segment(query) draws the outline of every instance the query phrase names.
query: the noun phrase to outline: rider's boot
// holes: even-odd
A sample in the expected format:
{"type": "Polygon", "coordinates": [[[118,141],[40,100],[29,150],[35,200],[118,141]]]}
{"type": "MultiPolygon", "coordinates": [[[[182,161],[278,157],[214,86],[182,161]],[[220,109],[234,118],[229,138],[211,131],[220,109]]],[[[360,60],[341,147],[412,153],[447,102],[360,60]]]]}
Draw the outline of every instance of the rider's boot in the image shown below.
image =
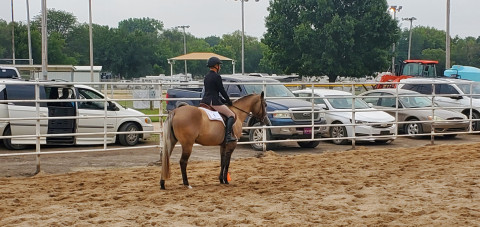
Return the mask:
{"type": "Polygon", "coordinates": [[[233,124],[235,123],[235,121],[234,117],[229,117],[226,122],[226,128],[225,141],[226,143],[233,142],[237,141],[237,140],[233,135],[232,130],[233,128],[233,124]]]}

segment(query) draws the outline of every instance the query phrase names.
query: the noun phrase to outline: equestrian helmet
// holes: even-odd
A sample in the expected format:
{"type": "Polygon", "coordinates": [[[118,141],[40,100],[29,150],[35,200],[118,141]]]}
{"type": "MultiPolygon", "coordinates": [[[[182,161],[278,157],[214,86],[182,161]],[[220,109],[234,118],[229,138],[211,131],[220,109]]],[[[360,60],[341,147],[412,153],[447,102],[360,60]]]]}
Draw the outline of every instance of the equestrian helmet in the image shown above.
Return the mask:
{"type": "Polygon", "coordinates": [[[222,64],[221,60],[217,57],[210,57],[207,62],[207,67],[212,67],[218,64],[222,64]]]}

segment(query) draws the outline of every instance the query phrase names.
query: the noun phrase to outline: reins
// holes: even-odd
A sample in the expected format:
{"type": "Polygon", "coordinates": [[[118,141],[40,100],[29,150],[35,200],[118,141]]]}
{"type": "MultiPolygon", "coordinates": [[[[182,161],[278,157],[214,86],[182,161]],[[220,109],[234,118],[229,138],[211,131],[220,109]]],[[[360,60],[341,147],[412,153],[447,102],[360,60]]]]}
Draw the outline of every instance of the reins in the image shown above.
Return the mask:
{"type": "Polygon", "coordinates": [[[264,120],[254,115],[250,112],[244,111],[246,110],[241,109],[238,107],[232,104],[232,108],[233,107],[242,112],[247,114],[247,116],[252,117],[260,121],[260,122],[264,122],[262,121],[264,120]]]}
{"type": "Polygon", "coordinates": [[[254,116],[253,115],[250,111],[250,113],[243,110],[239,108],[234,105],[231,106],[239,110],[244,113],[245,113],[250,117],[254,116]]]}

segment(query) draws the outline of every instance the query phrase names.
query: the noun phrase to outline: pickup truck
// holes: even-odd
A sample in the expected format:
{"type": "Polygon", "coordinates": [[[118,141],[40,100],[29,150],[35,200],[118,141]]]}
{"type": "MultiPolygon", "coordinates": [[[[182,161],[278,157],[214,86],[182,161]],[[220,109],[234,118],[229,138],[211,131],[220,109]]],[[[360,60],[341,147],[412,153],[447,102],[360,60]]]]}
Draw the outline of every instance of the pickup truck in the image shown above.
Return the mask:
{"type": "Polygon", "coordinates": [[[0,67],[0,79],[16,79],[20,78],[20,74],[16,68],[15,67],[1,66],[0,67]]]}
{"type": "MultiPolygon", "coordinates": [[[[250,94],[255,93],[260,94],[263,90],[263,81],[267,82],[266,89],[267,115],[268,119],[266,123],[269,126],[283,126],[306,125],[311,124],[312,116],[308,111],[312,111],[312,103],[307,101],[295,98],[295,95],[286,87],[278,81],[273,79],[248,76],[234,75],[222,75],[225,89],[232,100],[250,94]]],[[[306,139],[311,138],[312,134],[317,138],[328,129],[327,127],[319,125],[327,124],[324,117],[321,112],[315,112],[313,116],[315,126],[313,132],[311,127],[276,127],[267,129],[267,141],[271,141],[277,139],[306,139]]],[[[191,105],[198,106],[202,96],[201,88],[173,88],[167,90],[167,110],[175,109],[179,102],[186,102],[191,105]]],[[[250,142],[263,141],[262,129],[252,129],[244,132],[248,135],[250,142]]],[[[304,141],[302,142],[297,142],[300,147],[307,148],[313,148],[319,145],[319,141],[304,141]]],[[[261,125],[253,118],[247,118],[243,126],[246,127],[261,125]]],[[[251,144],[252,148],[256,150],[262,150],[264,146],[260,142],[251,144]]],[[[267,149],[272,149],[277,145],[274,143],[266,143],[267,149]]],[[[322,111],[317,107],[313,107],[315,111],[322,111]]]]}

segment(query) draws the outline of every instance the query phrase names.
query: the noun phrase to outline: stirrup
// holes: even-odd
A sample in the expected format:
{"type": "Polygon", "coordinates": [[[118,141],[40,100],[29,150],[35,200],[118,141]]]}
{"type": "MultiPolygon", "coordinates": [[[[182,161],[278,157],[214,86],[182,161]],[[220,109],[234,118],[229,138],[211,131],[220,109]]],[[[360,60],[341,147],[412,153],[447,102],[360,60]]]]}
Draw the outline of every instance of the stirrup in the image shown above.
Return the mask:
{"type": "Polygon", "coordinates": [[[231,135],[231,133],[227,134],[227,135],[225,139],[226,144],[227,143],[234,142],[238,141],[236,138],[231,135]]]}

